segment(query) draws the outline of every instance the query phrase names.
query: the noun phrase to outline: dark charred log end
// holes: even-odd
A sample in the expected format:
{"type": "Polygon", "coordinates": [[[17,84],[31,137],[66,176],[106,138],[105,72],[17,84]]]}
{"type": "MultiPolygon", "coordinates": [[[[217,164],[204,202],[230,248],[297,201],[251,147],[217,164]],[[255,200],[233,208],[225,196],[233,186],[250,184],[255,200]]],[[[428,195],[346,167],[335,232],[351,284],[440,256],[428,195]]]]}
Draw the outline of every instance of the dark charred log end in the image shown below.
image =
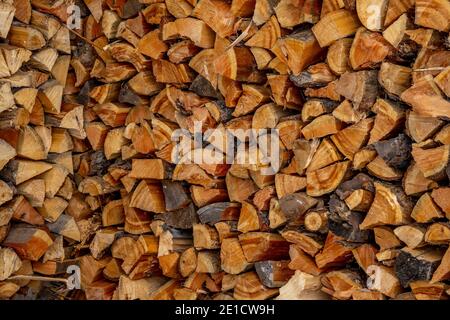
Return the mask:
{"type": "Polygon", "coordinates": [[[430,281],[434,272],[439,265],[439,262],[429,262],[425,260],[421,260],[407,252],[401,251],[399,255],[395,261],[395,271],[398,278],[401,284],[405,288],[407,288],[411,282],[419,280],[430,281]]]}
{"type": "Polygon", "coordinates": [[[390,166],[397,169],[402,170],[407,168],[410,162],[411,158],[412,142],[410,138],[404,134],[401,134],[396,137],[391,139],[378,142],[375,143],[374,146],[379,156],[390,166]]]}

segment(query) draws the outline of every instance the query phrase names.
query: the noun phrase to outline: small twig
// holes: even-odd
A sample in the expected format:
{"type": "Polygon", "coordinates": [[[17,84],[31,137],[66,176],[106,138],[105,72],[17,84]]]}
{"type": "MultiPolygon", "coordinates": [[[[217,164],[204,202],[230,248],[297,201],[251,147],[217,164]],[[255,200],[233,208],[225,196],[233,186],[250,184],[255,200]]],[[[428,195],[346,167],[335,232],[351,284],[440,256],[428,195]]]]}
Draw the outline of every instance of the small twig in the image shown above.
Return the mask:
{"type": "Polygon", "coordinates": [[[110,43],[109,43],[103,47],[103,50],[107,51],[105,50],[107,50],[113,45],[117,43],[118,43],[122,42],[119,40],[115,40],[117,41],[114,41],[110,43]]]}
{"type": "Polygon", "coordinates": [[[229,45],[225,48],[225,52],[226,51],[234,47],[235,46],[243,39],[247,36],[249,31],[253,24],[253,23],[252,19],[249,24],[245,30],[229,45]]]}
{"type": "Polygon", "coordinates": [[[99,50],[106,51],[101,47],[96,45],[95,43],[88,39],[83,36],[77,32],[73,30],[65,25],[64,24],[65,29],[66,27],[67,29],[78,37],[82,39],[87,43],[99,49],[99,50]]]}
{"type": "Polygon", "coordinates": [[[59,22],[60,20],[61,25],[65,27],[67,29],[72,33],[83,40],[87,43],[96,48],[100,50],[104,51],[106,50],[102,48],[97,45],[93,42],[74,30],[67,26],[66,22],[65,22],[60,18],[58,17],[59,22]]]}
{"type": "Polygon", "coordinates": [[[35,280],[40,281],[59,282],[63,282],[67,284],[68,284],[68,280],[64,278],[56,278],[40,276],[22,275],[15,275],[17,276],[12,276],[7,279],[8,280],[35,280]]]}
{"type": "Polygon", "coordinates": [[[414,69],[413,72],[417,72],[432,71],[441,71],[445,69],[445,67],[432,67],[428,68],[424,68],[418,69],[414,69]]]}
{"type": "Polygon", "coordinates": [[[306,161],[305,167],[308,167],[310,163],[311,162],[317,148],[319,147],[320,141],[319,139],[313,139],[311,145],[311,151],[306,161]]]}

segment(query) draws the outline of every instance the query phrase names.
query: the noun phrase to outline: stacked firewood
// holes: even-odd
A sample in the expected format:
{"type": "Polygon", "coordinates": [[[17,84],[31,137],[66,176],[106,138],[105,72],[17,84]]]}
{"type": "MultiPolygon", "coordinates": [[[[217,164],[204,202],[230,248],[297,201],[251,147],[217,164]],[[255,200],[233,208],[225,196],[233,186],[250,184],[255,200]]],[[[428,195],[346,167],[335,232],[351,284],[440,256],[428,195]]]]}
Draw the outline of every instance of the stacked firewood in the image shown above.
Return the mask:
{"type": "MultiPolygon", "coordinates": [[[[450,65],[450,2],[446,0],[14,0],[0,0],[0,299],[309,299],[447,299],[450,294],[450,65]],[[183,163],[173,159],[179,143],[172,138],[178,128],[193,133],[198,121],[204,133],[207,129],[278,129],[280,168],[273,174],[262,174],[265,163],[183,163]]],[[[205,146],[215,142],[206,138],[205,146]]]]}

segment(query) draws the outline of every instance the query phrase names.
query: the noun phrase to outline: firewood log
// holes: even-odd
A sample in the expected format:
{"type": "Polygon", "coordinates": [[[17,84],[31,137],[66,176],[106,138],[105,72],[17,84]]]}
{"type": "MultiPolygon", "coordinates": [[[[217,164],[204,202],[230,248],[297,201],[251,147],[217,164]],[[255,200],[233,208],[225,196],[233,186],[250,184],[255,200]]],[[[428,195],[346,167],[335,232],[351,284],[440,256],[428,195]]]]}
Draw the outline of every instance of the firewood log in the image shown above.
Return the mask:
{"type": "Polygon", "coordinates": [[[348,169],[349,163],[348,161],[344,161],[333,164],[321,169],[308,173],[307,174],[307,186],[306,190],[308,195],[313,196],[320,196],[331,192],[335,190],[342,181],[346,174],[348,169]]]}
{"type": "Polygon", "coordinates": [[[385,300],[385,296],[381,293],[379,292],[373,291],[366,289],[357,289],[352,292],[352,299],[355,300],[385,300]]]}
{"type": "Polygon", "coordinates": [[[322,278],[322,282],[325,286],[321,290],[329,294],[336,299],[345,300],[350,298],[355,290],[361,289],[361,280],[358,274],[351,271],[346,270],[342,271],[334,271],[330,272],[322,278]]]}
{"type": "Polygon", "coordinates": [[[227,238],[222,241],[220,254],[221,264],[221,268],[225,271],[231,274],[238,274],[249,269],[253,265],[247,262],[243,251],[238,239],[236,238],[227,238]]]}
{"type": "Polygon", "coordinates": [[[239,236],[239,241],[242,247],[245,257],[248,262],[253,262],[266,260],[268,259],[277,260],[287,256],[289,247],[287,242],[280,236],[275,234],[259,232],[248,232],[239,236]]]}
{"type": "Polygon", "coordinates": [[[397,18],[401,15],[406,12],[414,6],[414,2],[410,0],[404,0],[397,2],[393,1],[389,1],[387,8],[386,15],[384,23],[384,27],[389,25],[397,18]]]}
{"type": "Polygon", "coordinates": [[[277,193],[278,198],[282,198],[287,195],[294,193],[298,191],[302,191],[306,186],[306,180],[304,177],[300,177],[292,175],[280,174],[275,175],[275,186],[277,193]]]}
{"type": "Polygon", "coordinates": [[[195,224],[193,227],[193,235],[194,247],[197,249],[217,249],[220,247],[219,242],[219,236],[215,228],[207,225],[195,224]]]}
{"type": "Polygon", "coordinates": [[[329,299],[325,293],[321,291],[322,285],[320,276],[316,276],[297,270],[294,275],[284,286],[280,288],[280,295],[275,299],[280,300],[318,300],[329,299]]]}
{"type": "Polygon", "coordinates": [[[368,272],[368,268],[372,265],[377,264],[376,257],[378,250],[372,245],[364,244],[352,250],[355,259],[359,265],[366,273],[368,272]]]}
{"type": "Polygon", "coordinates": [[[426,178],[418,166],[413,162],[408,169],[405,174],[403,183],[406,195],[411,195],[423,192],[433,188],[437,187],[437,183],[434,180],[426,178]]]}
{"type": "Polygon", "coordinates": [[[434,82],[431,75],[425,75],[421,80],[416,82],[409,88],[402,93],[401,98],[403,101],[409,104],[413,107],[413,111],[417,112],[423,115],[437,117],[447,117],[449,116],[445,110],[449,103],[443,98],[442,94],[437,86],[434,82]]]}
{"type": "Polygon", "coordinates": [[[125,123],[126,118],[130,109],[124,105],[119,103],[102,103],[96,105],[93,110],[100,118],[105,124],[114,127],[119,127],[125,123]]]}
{"type": "Polygon", "coordinates": [[[12,218],[15,220],[25,222],[32,225],[43,225],[44,223],[43,217],[38,213],[25,198],[24,196],[17,196],[10,202],[6,205],[13,211],[12,218]]]}
{"type": "Polygon", "coordinates": [[[184,277],[188,277],[190,275],[196,270],[197,266],[197,254],[195,249],[193,248],[189,248],[182,253],[180,257],[179,264],[179,270],[180,274],[184,277]]]}
{"type": "Polygon", "coordinates": [[[354,70],[363,69],[372,67],[378,63],[382,62],[392,51],[392,47],[385,40],[380,34],[371,32],[366,30],[365,28],[361,27],[356,33],[355,37],[353,41],[352,46],[349,53],[350,54],[349,58],[350,64],[354,70]]]}
{"type": "Polygon", "coordinates": [[[12,274],[20,269],[22,264],[21,260],[17,254],[16,255],[15,251],[9,248],[2,248],[4,249],[0,249],[0,261],[2,261],[2,266],[0,270],[0,277],[1,281],[5,280],[6,279],[12,274]]]}
{"type": "Polygon", "coordinates": [[[219,254],[218,252],[210,251],[200,251],[197,256],[197,265],[196,272],[203,273],[216,273],[220,271],[220,259],[219,254]]]}
{"type": "Polygon", "coordinates": [[[229,78],[233,80],[242,80],[250,76],[252,72],[253,64],[255,63],[254,58],[251,52],[248,48],[244,47],[234,47],[217,57],[214,63],[215,64],[216,72],[221,75],[229,78]]]}
{"type": "Polygon", "coordinates": [[[411,283],[412,292],[417,300],[446,300],[447,298],[445,295],[445,284],[441,283],[437,283],[431,284],[427,281],[419,281],[421,280],[411,283]]]}
{"type": "Polygon", "coordinates": [[[345,264],[352,256],[351,249],[346,247],[338,242],[340,238],[336,236],[331,233],[329,233],[325,242],[323,250],[315,256],[316,265],[320,268],[324,268],[332,266],[345,264]]]}
{"type": "Polygon", "coordinates": [[[279,206],[281,211],[286,220],[301,218],[299,217],[303,216],[307,211],[307,210],[313,207],[317,204],[317,200],[311,197],[304,193],[293,193],[282,197],[279,201],[279,206]]]}
{"type": "Polygon", "coordinates": [[[294,273],[294,271],[288,268],[288,261],[284,260],[285,261],[261,261],[255,263],[255,268],[258,275],[263,285],[270,288],[279,287],[283,286],[289,279],[294,273]]]}
{"type": "Polygon", "coordinates": [[[118,299],[123,300],[134,300],[138,299],[143,300],[147,300],[152,298],[156,299],[163,295],[165,290],[175,289],[170,287],[174,285],[174,282],[165,280],[167,279],[160,277],[147,278],[136,280],[132,280],[125,276],[120,276],[119,283],[117,288],[118,292],[118,299]]]}
{"type": "Polygon", "coordinates": [[[39,260],[45,253],[53,242],[53,241],[46,231],[39,229],[24,227],[17,227],[9,231],[7,238],[3,242],[4,246],[14,249],[21,258],[33,261],[39,260]]]}
{"type": "Polygon", "coordinates": [[[394,270],[390,268],[383,266],[373,265],[368,268],[369,277],[367,281],[367,287],[372,290],[375,290],[382,293],[387,296],[393,298],[397,297],[402,291],[402,289],[399,281],[395,274],[394,270]]]}
{"type": "Polygon", "coordinates": [[[255,271],[253,271],[241,274],[237,277],[236,285],[234,291],[233,297],[238,300],[263,300],[268,299],[278,294],[278,289],[270,289],[265,287],[260,281],[255,271]]]}
{"type": "Polygon", "coordinates": [[[141,209],[145,211],[150,211],[158,213],[163,213],[165,210],[165,205],[164,201],[163,192],[161,186],[157,184],[148,183],[143,179],[140,184],[136,188],[133,193],[129,206],[132,207],[141,209]],[[149,202],[148,200],[150,196],[151,201],[149,202]]]}
{"type": "Polygon", "coordinates": [[[207,223],[212,225],[220,221],[238,220],[240,211],[240,205],[235,203],[227,202],[218,202],[213,204],[205,206],[199,209],[197,213],[202,224],[203,223],[207,223]]]}
{"type": "Polygon", "coordinates": [[[280,25],[284,28],[289,28],[305,22],[312,23],[318,23],[320,16],[320,6],[318,2],[314,0],[306,1],[302,1],[298,2],[290,0],[282,0],[277,4],[275,8],[275,12],[279,21],[280,25]]]}
{"type": "Polygon", "coordinates": [[[450,238],[450,229],[448,225],[444,223],[434,223],[427,228],[424,239],[427,243],[434,244],[445,244],[449,242],[450,238]]]}
{"type": "Polygon", "coordinates": [[[61,235],[69,239],[77,241],[81,241],[81,234],[77,223],[74,218],[66,214],[62,214],[56,221],[48,225],[50,231],[61,235]]]}
{"type": "Polygon", "coordinates": [[[405,243],[409,248],[413,249],[426,245],[424,240],[425,236],[425,228],[419,226],[411,225],[404,225],[406,226],[401,226],[394,229],[394,233],[398,239],[405,243]]]}
{"type": "Polygon", "coordinates": [[[368,29],[372,31],[377,31],[382,29],[384,24],[386,13],[387,15],[388,2],[390,1],[384,0],[372,0],[370,1],[357,1],[356,8],[359,19],[364,26],[368,29]]]}
{"type": "Polygon", "coordinates": [[[335,41],[348,36],[354,34],[359,26],[358,18],[349,11],[343,9],[331,12],[322,17],[318,23],[312,29],[321,47],[325,47],[331,45],[335,41]],[[330,28],[333,28],[333,32],[330,32],[330,28]]]}
{"type": "Polygon", "coordinates": [[[243,202],[242,205],[239,217],[238,226],[237,224],[238,231],[245,233],[251,231],[257,231],[260,229],[260,225],[258,213],[255,207],[251,204],[247,202],[243,202]]]}
{"type": "Polygon", "coordinates": [[[366,217],[359,227],[365,229],[381,225],[400,225],[408,223],[410,220],[409,216],[412,210],[412,205],[411,201],[404,193],[401,189],[383,184],[375,183],[375,188],[376,188],[374,200],[368,212],[366,217]],[[384,212],[382,216],[379,215],[380,212],[384,212]]]}
{"type": "Polygon", "coordinates": [[[448,31],[450,28],[450,26],[447,18],[450,12],[450,7],[447,2],[438,0],[433,0],[431,5],[422,0],[417,2],[415,8],[416,12],[415,24],[434,29],[441,31],[448,31]],[[435,19],[430,18],[435,15],[435,19]]]}
{"type": "Polygon", "coordinates": [[[450,254],[448,248],[447,250],[442,258],[442,260],[439,266],[434,273],[431,282],[434,283],[438,281],[442,281],[448,279],[450,276],[450,272],[449,268],[448,261],[450,254]]]}
{"type": "Polygon", "coordinates": [[[395,271],[398,279],[403,287],[409,286],[412,281],[423,280],[431,280],[433,274],[439,265],[443,255],[439,250],[430,248],[420,249],[415,249],[403,248],[396,260],[395,267],[395,271]],[[402,268],[406,261],[410,261],[407,268],[402,268]]]}
{"type": "Polygon", "coordinates": [[[347,241],[352,242],[358,242],[360,243],[366,241],[370,236],[369,232],[361,229],[360,225],[364,218],[362,214],[358,212],[349,210],[345,202],[332,196],[329,203],[331,207],[330,210],[330,214],[328,217],[328,229],[334,234],[343,238],[347,241]]]}
{"type": "Polygon", "coordinates": [[[450,188],[440,188],[433,190],[434,191],[430,194],[435,202],[442,210],[445,214],[447,218],[449,217],[450,213],[450,205],[449,201],[448,196],[450,192],[450,188]]]}
{"type": "Polygon", "coordinates": [[[198,3],[195,7],[192,15],[202,20],[221,37],[225,37],[229,36],[232,32],[235,21],[235,18],[231,10],[231,6],[226,3],[222,1],[203,0],[198,3]]]}
{"type": "Polygon", "coordinates": [[[416,221],[420,223],[425,223],[430,222],[434,219],[439,218],[443,218],[444,214],[434,201],[429,193],[424,193],[419,199],[415,205],[411,213],[411,217],[416,221]]]}
{"type": "Polygon", "coordinates": [[[444,122],[436,118],[421,115],[414,112],[409,112],[407,116],[407,120],[406,125],[408,129],[410,134],[416,142],[420,143],[431,137],[433,135],[440,129],[444,122]]]}
{"type": "Polygon", "coordinates": [[[284,38],[279,39],[271,50],[280,60],[287,64],[294,75],[298,75],[307,66],[317,61],[323,55],[323,51],[320,47],[312,31],[310,30],[306,30],[291,35],[283,39],[284,38]]]}
{"type": "Polygon", "coordinates": [[[449,160],[448,155],[450,151],[450,147],[447,145],[445,145],[440,147],[427,149],[423,149],[418,147],[412,148],[412,155],[416,163],[420,170],[423,174],[425,178],[429,178],[435,180],[437,180],[445,178],[445,170],[449,160]]]}
{"type": "Polygon", "coordinates": [[[304,222],[306,230],[313,232],[319,232],[324,233],[328,231],[328,213],[325,211],[309,211],[305,216],[304,222]]]}

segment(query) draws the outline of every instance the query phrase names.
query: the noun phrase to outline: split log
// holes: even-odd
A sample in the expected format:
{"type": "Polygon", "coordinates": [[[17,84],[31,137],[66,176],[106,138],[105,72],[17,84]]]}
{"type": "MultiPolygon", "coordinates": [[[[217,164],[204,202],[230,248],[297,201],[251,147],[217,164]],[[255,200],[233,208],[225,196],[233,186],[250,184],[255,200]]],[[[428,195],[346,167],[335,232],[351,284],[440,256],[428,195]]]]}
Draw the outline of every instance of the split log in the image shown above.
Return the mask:
{"type": "Polygon", "coordinates": [[[450,205],[448,195],[449,197],[450,192],[450,188],[439,188],[432,191],[431,196],[435,202],[442,210],[445,214],[447,218],[449,217],[450,213],[450,205]]]}
{"type": "Polygon", "coordinates": [[[410,220],[409,216],[412,210],[412,204],[410,199],[406,196],[401,188],[386,185],[379,183],[375,183],[375,188],[376,188],[374,200],[368,212],[366,217],[359,227],[362,229],[366,229],[382,225],[398,225],[407,224],[410,220]]]}
{"type": "Polygon", "coordinates": [[[351,68],[349,63],[349,59],[350,51],[352,44],[352,39],[346,38],[341,39],[337,40],[329,47],[327,55],[327,62],[331,70],[336,74],[341,75],[348,71],[350,72],[351,68]]]}
{"type": "Polygon", "coordinates": [[[400,240],[398,239],[392,229],[388,227],[384,226],[380,227],[375,227],[374,230],[375,240],[382,250],[399,247],[401,244],[400,240]]]}
{"type": "Polygon", "coordinates": [[[423,174],[425,178],[429,178],[435,180],[437,180],[445,178],[445,170],[447,166],[449,161],[450,149],[450,145],[445,145],[440,147],[428,149],[423,149],[418,147],[412,148],[412,155],[416,163],[420,170],[423,174]]]}
{"type": "Polygon", "coordinates": [[[258,275],[263,285],[269,288],[280,287],[284,285],[290,278],[295,272],[288,268],[288,261],[261,261],[255,263],[255,268],[258,275]]]}
{"type": "Polygon", "coordinates": [[[320,196],[325,194],[330,193],[335,190],[342,181],[347,173],[347,171],[349,168],[349,161],[343,161],[312,172],[307,174],[307,186],[306,190],[308,195],[313,196],[320,196]]]}
{"type": "MultiPolygon", "coordinates": [[[[362,27],[356,32],[349,54],[350,54],[349,59],[351,67],[355,70],[368,68],[372,68],[383,61],[391,52],[392,48],[390,45],[380,34],[368,31],[362,27]]],[[[376,19],[374,16],[372,19],[376,19]]]]}
{"type": "Polygon", "coordinates": [[[257,232],[248,232],[239,236],[239,241],[242,247],[245,257],[248,262],[254,262],[268,260],[279,260],[287,257],[289,248],[288,244],[284,238],[278,235],[269,233],[257,232]]]}
{"type": "Polygon", "coordinates": [[[433,276],[431,280],[432,284],[438,281],[442,281],[448,279],[450,276],[449,264],[448,261],[450,256],[450,252],[447,248],[447,250],[442,258],[441,262],[439,266],[433,274],[433,276]]]}
{"type": "Polygon", "coordinates": [[[186,250],[180,255],[179,266],[179,270],[180,274],[184,277],[188,277],[190,275],[196,270],[197,266],[197,254],[195,249],[194,248],[190,248],[186,250]]]}
{"type": "Polygon", "coordinates": [[[382,293],[387,296],[393,298],[397,297],[402,291],[402,289],[399,281],[395,274],[394,270],[390,268],[383,266],[373,265],[368,268],[369,277],[367,281],[367,287],[372,290],[375,290],[382,293]]]}
{"type": "Polygon", "coordinates": [[[10,275],[14,273],[20,269],[22,264],[21,260],[16,253],[12,249],[8,248],[3,248],[5,249],[0,249],[0,261],[2,261],[2,266],[0,270],[0,280],[3,281],[9,277],[10,275]]]}
{"type": "Polygon", "coordinates": [[[377,71],[373,70],[369,71],[348,72],[342,75],[336,85],[336,92],[353,102],[353,105],[356,110],[365,111],[370,109],[373,105],[375,103],[378,91],[377,71]]]}
{"type": "Polygon", "coordinates": [[[317,200],[303,193],[295,193],[285,196],[279,200],[280,209],[286,219],[297,219],[302,217],[309,209],[313,207],[317,204],[317,200]]]}
{"type": "Polygon", "coordinates": [[[305,216],[304,222],[306,230],[313,232],[319,232],[324,233],[328,231],[328,216],[327,212],[323,211],[309,211],[305,216]]]}
{"type": "Polygon", "coordinates": [[[271,289],[267,288],[261,283],[257,274],[253,271],[244,273],[237,277],[236,285],[234,291],[233,297],[238,300],[263,300],[268,299],[278,294],[278,289],[271,289]]]}
{"type": "Polygon", "coordinates": [[[404,225],[406,226],[401,226],[394,229],[394,233],[397,237],[400,240],[407,245],[408,248],[414,249],[425,245],[425,228],[420,226],[410,225],[404,225]]]}
{"type": "Polygon", "coordinates": [[[443,124],[441,120],[431,117],[423,116],[414,112],[409,112],[407,116],[407,120],[406,125],[410,134],[416,142],[420,143],[430,138],[440,129],[443,124]]]}
{"type": "Polygon", "coordinates": [[[221,268],[226,272],[233,274],[238,274],[249,269],[251,267],[251,263],[247,262],[243,250],[239,241],[237,238],[228,238],[222,240],[220,255],[221,263],[221,268]]]}
{"type": "Polygon", "coordinates": [[[45,253],[53,242],[53,241],[46,231],[39,229],[23,227],[17,227],[12,229],[11,229],[7,237],[3,242],[3,245],[11,248],[15,250],[18,255],[23,259],[34,261],[38,261],[45,253]]]}
{"type": "Polygon", "coordinates": [[[390,101],[381,99],[377,99],[372,109],[377,115],[374,124],[368,144],[371,144],[375,142],[386,138],[390,135],[396,132],[398,128],[403,122],[405,118],[405,113],[403,109],[390,101]]]}
{"type": "Polygon", "coordinates": [[[320,268],[325,268],[342,265],[348,262],[352,256],[351,248],[349,248],[339,243],[340,238],[336,236],[331,233],[329,233],[325,242],[323,249],[320,253],[315,256],[316,265],[320,268]]]}
{"type": "Polygon", "coordinates": [[[431,4],[425,1],[421,0],[416,3],[415,12],[416,14],[415,23],[422,26],[435,29],[439,31],[447,31],[450,29],[450,25],[448,21],[448,16],[450,13],[450,7],[447,2],[438,0],[433,0],[431,4]]]}
{"type": "Polygon", "coordinates": [[[238,204],[229,202],[219,202],[209,205],[205,206],[199,209],[197,213],[201,222],[205,224],[205,223],[213,225],[220,221],[229,221],[238,220],[240,211],[240,207],[238,204]]]}
{"type": "Polygon", "coordinates": [[[449,224],[441,223],[434,223],[427,228],[424,239],[427,243],[434,244],[442,244],[444,245],[450,242],[450,229],[448,225],[449,224]]]}
{"type": "Polygon", "coordinates": [[[402,286],[406,288],[412,281],[423,280],[431,280],[433,274],[439,265],[442,258],[442,254],[439,250],[425,249],[415,249],[403,248],[396,260],[395,269],[396,274],[402,286]]]}
{"type": "Polygon", "coordinates": [[[329,296],[320,290],[322,286],[320,276],[316,276],[306,273],[300,271],[296,271],[294,275],[284,286],[280,288],[280,295],[275,299],[280,300],[326,300],[329,296]]]}
{"type": "Polygon", "coordinates": [[[442,218],[444,215],[441,210],[436,204],[433,200],[429,193],[424,193],[419,199],[415,205],[411,213],[411,217],[416,221],[420,223],[424,223],[431,222],[433,219],[442,218]]]}
{"type": "Polygon", "coordinates": [[[278,58],[287,65],[294,75],[298,75],[307,66],[318,61],[323,53],[323,51],[311,30],[307,30],[292,34],[285,38],[279,39],[271,49],[278,58]]]}
{"type": "Polygon", "coordinates": [[[315,260],[306,254],[298,245],[292,244],[290,246],[289,253],[291,260],[288,265],[289,268],[293,270],[299,270],[308,274],[317,275],[321,274],[322,270],[317,267],[315,260]]]}
{"type": "Polygon", "coordinates": [[[331,136],[331,139],[341,153],[351,160],[354,156],[368,141],[369,135],[373,127],[374,122],[372,118],[368,118],[360,121],[355,124],[344,129],[331,136]]]}
{"type": "Polygon", "coordinates": [[[313,233],[307,232],[302,232],[302,230],[293,230],[288,228],[283,230],[281,234],[288,242],[293,243],[297,245],[304,251],[312,257],[316,256],[319,251],[323,248],[323,238],[313,233]]]}
{"type": "Polygon", "coordinates": [[[340,9],[329,13],[322,17],[320,20],[312,29],[321,47],[325,47],[330,45],[335,41],[346,37],[351,35],[355,33],[360,24],[358,18],[352,13],[344,9],[340,9]],[[332,27],[333,32],[329,32],[332,27]]]}
{"type": "Polygon", "coordinates": [[[322,282],[325,286],[321,290],[329,294],[336,299],[345,300],[350,298],[355,290],[361,289],[361,280],[358,274],[351,271],[346,270],[344,271],[332,271],[327,274],[322,278],[322,282]]]}
{"type": "MultiPolygon", "coordinates": [[[[343,211],[340,207],[339,210],[333,209],[332,208],[331,213],[328,218],[328,229],[336,235],[345,239],[346,241],[351,242],[361,243],[367,241],[370,237],[370,233],[366,230],[362,230],[360,225],[364,218],[362,214],[357,212],[351,211],[347,211],[344,206],[343,211]]],[[[330,199],[330,205],[339,205],[346,206],[342,202],[341,204],[335,199],[330,199]]]]}
{"type": "Polygon", "coordinates": [[[412,163],[404,175],[404,179],[403,183],[406,195],[410,195],[419,194],[426,191],[437,187],[437,183],[433,180],[425,177],[417,164],[412,162],[412,163]]]}
{"type": "Polygon", "coordinates": [[[439,89],[435,83],[431,75],[426,75],[421,80],[416,82],[409,88],[402,93],[401,99],[412,106],[414,111],[425,116],[440,117],[445,117],[449,118],[449,115],[447,111],[448,103],[443,97],[439,89]]]}

